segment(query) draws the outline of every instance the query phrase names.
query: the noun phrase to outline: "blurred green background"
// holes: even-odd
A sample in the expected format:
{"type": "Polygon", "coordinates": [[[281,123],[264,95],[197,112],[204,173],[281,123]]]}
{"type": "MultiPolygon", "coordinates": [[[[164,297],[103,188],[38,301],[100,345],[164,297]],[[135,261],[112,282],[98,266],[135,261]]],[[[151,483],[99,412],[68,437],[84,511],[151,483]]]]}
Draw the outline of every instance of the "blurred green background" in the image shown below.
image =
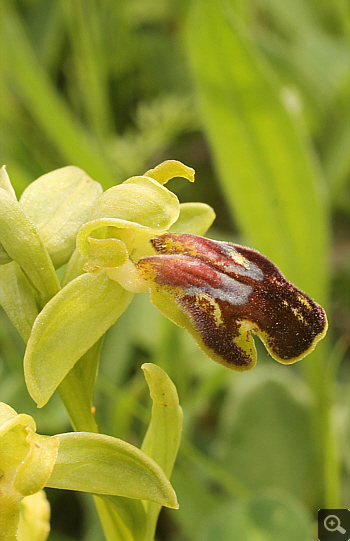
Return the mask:
{"type": "MultiPolygon", "coordinates": [[[[150,304],[147,295],[140,294],[107,335],[103,351],[95,401],[101,430],[140,446],[149,419],[150,403],[140,367],[144,361],[158,363],[175,382],[184,412],[184,436],[172,479],[180,504],[180,511],[162,510],[156,541],[309,541],[316,538],[317,509],[350,506],[349,416],[350,240],[350,127],[350,73],[349,64],[350,6],[347,0],[73,0],[2,0],[0,107],[1,121],[1,157],[19,196],[27,184],[45,172],[70,164],[81,167],[105,188],[145,171],[165,159],[177,159],[195,168],[197,181],[193,186],[178,178],[168,184],[182,201],[202,201],[214,206],[218,218],[207,236],[249,245],[270,257],[288,278],[326,307],[330,325],[327,337],[310,356],[296,365],[285,367],[274,362],[259,345],[258,365],[249,373],[233,373],[206,358],[188,335],[164,319],[150,304]]],[[[2,311],[0,315],[0,400],[35,417],[39,433],[52,434],[70,430],[68,419],[57,395],[41,410],[37,410],[25,389],[22,370],[23,344],[2,311]]],[[[47,490],[53,513],[50,541],[98,541],[104,539],[89,495],[47,490]]]]}

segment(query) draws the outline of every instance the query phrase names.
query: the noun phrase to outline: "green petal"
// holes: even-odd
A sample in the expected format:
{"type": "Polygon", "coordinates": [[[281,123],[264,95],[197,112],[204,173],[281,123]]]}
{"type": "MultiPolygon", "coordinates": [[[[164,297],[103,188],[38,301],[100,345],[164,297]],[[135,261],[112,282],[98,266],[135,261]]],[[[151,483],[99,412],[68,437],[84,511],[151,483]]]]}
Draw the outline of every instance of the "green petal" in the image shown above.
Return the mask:
{"type": "Polygon", "coordinates": [[[190,181],[190,182],[194,182],[195,178],[195,171],[191,168],[178,161],[174,160],[167,160],[158,165],[154,168],[147,171],[144,176],[152,178],[162,185],[164,184],[173,178],[177,177],[181,177],[186,179],[190,181]]]}
{"type": "Polygon", "coordinates": [[[89,248],[88,253],[88,262],[84,268],[86,271],[93,272],[98,269],[111,268],[117,267],[123,265],[128,259],[128,253],[125,244],[120,240],[115,238],[103,239],[97,239],[90,236],[87,240],[89,248]]]}
{"type": "Polygon", "coordinates": [[[45,307],[35,321],[24,358],[24,367],[27,386],[30,394],[40,407],[46,403],[65,376],[83,354],[101,337],[123,312],[132,300],[133,295],[122,288],[118,283],[111,280],[104,274],[83,274],[66,285],[45,307]]]}
{"type": "Polygon", "coordinates": [[[174,233],[190,233],[203,236],[210,227],[215,219],[216,216],[214,211],[210,206],[203,203],[195,202],[185,203],[180,204],[180,213],[176,222],[171,226],[170,231],[174,233]]]}
{"type": "Polygon", "coordinates": [[[119,185],[111,188],[102,194],[94,204],[91,216],[91,220],[102,218],[117,218],[128,221],[137,223],[155,230],[166,230],[177,220],[179,213],[179,202],[175,194],[174,194],[151,178],[143,176],[137,176],[131,178],[119,185]]]}
{"type": "Polygon", "coordinates": [[[29,185],[24,191],[20,199],[20,204],[35,224],[56,268],[61,266],[68,261],[75,248],[75,241],[77,233],[82,224],[89,219],[92,206],[94,202],[102,193],[102,188],[100,184],[92,180],[83,170],[73,166],[68,166],[43,175],[29,185]]]}
{"type": "Polygon", "coordinates": [[[28,434],[26,439],[29,444],[30,448],[29,452],[25,459],[20,465],[17,471],[14,486],[15,490],[24,496],[27,496],[39,491],[45,486],[53,467],[57,457],[59,442],[57,437],[42,436],[29,429],[26,428],[28,434]]]}
{"type": "Polygon", "coordinates": [[[42,479],[46,474],[42,472],[36,472],[37,466],[37,462],[43,461],[43,468],[46,467],[44,463],[52,465],[56,455],[53,449],[57,450],[58,444],[57,439],[39,435],[35,433],[36,427],[34,419],[30,416],[26,414],[18,414],[6,404],[0,402],[0,462],[2,471],[8,474],[0,477],[0,483],[11,481],[15,481],[17,491],[23,496],[39,490],[44,486],[42,479]],[[29,472],[33,470],[32,474],[29,472]]]}
{"type": "Polygon", "coordinates": [[[55,295],[59,289],[59,282],[49,255],[44,245],[36,227],[19,203],[12,198],[4,189],[0,188],[0,240],[4,248],[11,258],[19,264],[30,279],[34,286],[37,288],[45,302],[55,295]]]}
{"type": "Polygon", "coordinates": [[[161,469],[155,462],[144,453],[130,444],[119,439],[104,435],[85,432],[78,432],[58,435],[60,445],[57,459],[47,486],[63,489],[76,490],[98,494],[107,494],[152,501],[173,508],[178,507],[174,490],[161,469]]]}

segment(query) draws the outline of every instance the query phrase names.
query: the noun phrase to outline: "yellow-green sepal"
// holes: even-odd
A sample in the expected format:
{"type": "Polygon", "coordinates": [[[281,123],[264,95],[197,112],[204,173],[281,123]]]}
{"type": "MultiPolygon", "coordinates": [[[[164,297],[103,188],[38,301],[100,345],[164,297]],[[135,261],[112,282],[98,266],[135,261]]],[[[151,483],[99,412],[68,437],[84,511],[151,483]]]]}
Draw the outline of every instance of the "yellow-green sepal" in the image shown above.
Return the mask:
{"type": "Polygon", "coordinates": [[[35,224],[46,248],[49,253],[55,267],[59,267],[66,263],[74,251],[76,235],[81,226],[89,219],[92,206],[94,202],[102,193],[102,188],[100,184],[92,179],[80,168],[73,166],[68,166],[53,171],[40,177],[29,185],[24,191],[20,199],[20,204],[35,224]]]}
{"type": "Polygon", "coordinates": [[[210,227],[214,221],[216,216],[214,210],[207,204],[198,202],[180,203],[180,213],[176,222],[170,227],[169,231],[173,233],[190,233],[198,235],[204,235],[210,227]]]}
{"type": "Polygon", "coordinates": [[[8,255],[19,264],[34,286],[39,292],[44,303],[57,293],[60,287],[56,273],[50,257],[35,225],[23,208],[9,193],[0,187],[0,241],[8,255]]]}
{"type": "Polygon", "coordinates": [[[67,284],[43,309],[35,320],[30,338],[28,342],[24,360],[24,370],[28,391],[39,407],[45,405],[57,387],[69,371],[88,349],[94,345],[97,341],[120,316],[132,300],[133,294],[122,288],[118,283],[111,280],[103,273],[99,274],[84,274],[67,284]]]}
{"type": "Polygon", "coordinates": [[[143,176],[134,176],[119,185],[111,188],[102,194],[97,200],[93,206],[91,216],[91,220],[103,218],[116,218],[140,224],[158,231],[167,229],[177,220],[179,213],[179,202],[177,196],[157,182],[151,178],[143,176]]]}

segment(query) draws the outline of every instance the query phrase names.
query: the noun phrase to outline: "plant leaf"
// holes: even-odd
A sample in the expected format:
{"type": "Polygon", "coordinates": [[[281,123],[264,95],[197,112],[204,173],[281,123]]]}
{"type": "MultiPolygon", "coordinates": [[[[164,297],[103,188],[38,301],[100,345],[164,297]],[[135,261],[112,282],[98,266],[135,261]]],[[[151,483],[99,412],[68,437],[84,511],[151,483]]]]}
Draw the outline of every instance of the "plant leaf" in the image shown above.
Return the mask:
{"type": "Polygon", "coordinates": [[[119,534],[121,541],[140,541],[145,541],[146,527],[146,513],[143,503],[139,500],[112,495],[99,495],[112,509],[112,516],[114,521],[115,527],[119,534]]]}
{"type": "MultiPolygon", "coordinates": [[[[174,384],[163,370],[156,365],[149,363],[144,363],[142,367],[150,392],[151,397],[153,401],[151,421],[141,448],[146,454],[154,459],[162,468],[168,479],[170,478],[179,447],[181,438],[183,422],[183,414],[180,406],[176,389],[174,384]]],[[[147,520],[147,531],[146,540],[153,539],[158,517],[161,507],[157,504],[146,502],[147,520]]]]}
{"type": "Polygon", "coordinates": [[[275,262],[289,279],[322,303],[325,297],[327,228],[325,200],[321,179],[306,139],[296,121],[282,103],[281,96],[282,88],[260,54],[243,31],[233,11],[223,10],[221,3],[208,0],[195,0],[190,14],[188,28],[188,51],[197,87],[205,127],[219,173],[219,180],[237,221],[248,242],[275,262]]]}
{"type": "Polygon", "coordinates": [[[64,489],[85,491],[96,494],[117,495],[125,497],[154,501],[162,505],[173,508],[178,507],[175,493],[170,483],[161,469],[150,457],[132,445],[119,439],[104,435],[85,432],[77,432],[57,435],[60,443],[57,459],[47,486],[64,489]]]}

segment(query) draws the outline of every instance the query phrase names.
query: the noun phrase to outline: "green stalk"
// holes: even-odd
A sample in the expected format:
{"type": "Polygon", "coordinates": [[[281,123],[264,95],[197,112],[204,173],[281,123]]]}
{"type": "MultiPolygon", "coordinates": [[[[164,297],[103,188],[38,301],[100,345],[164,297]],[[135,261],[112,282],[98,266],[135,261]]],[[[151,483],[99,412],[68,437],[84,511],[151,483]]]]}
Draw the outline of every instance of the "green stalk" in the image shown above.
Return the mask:
{"type": "MultiPolygon", "coordinates": [[[[58,388],[58,392],[71,420],[71,423],[75,431],[85,431],[98,433],[98,427],[94,415],[94,409],[92,406],[92,402],[95,380],[103,339],[100,339],[74,366],[61,383],[58,388]]],[[[120,524],[120,520],[115,511],[109,503],[102,500],[96,496],[93,496],[95,504],[104,533],[106,537],[107,541],[133,541],[127,531],[121,533],[120,524]]]]}

